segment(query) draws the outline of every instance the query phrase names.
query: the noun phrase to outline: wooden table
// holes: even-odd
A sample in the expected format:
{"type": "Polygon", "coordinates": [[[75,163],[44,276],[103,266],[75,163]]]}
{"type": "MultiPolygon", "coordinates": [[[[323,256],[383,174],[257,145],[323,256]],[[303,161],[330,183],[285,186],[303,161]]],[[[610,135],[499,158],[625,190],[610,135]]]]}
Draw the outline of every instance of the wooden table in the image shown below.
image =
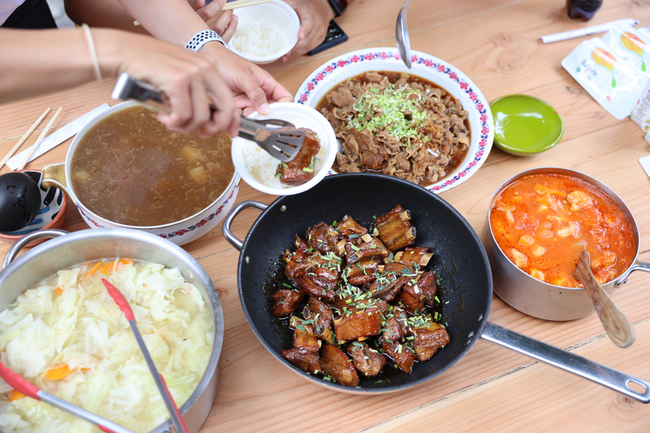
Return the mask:
{"type": "MultiPolygon", "coordinates": [[[[283,366],[259,343],[248,325],[239,302],[236,280],[238,252],[222,238],[220,227],[185,247],[210,274],[225,309],[225,340],[219,367],[219,381],[216,402],[200,433],[236,431],[499,431],[590,431],[650,431],[650,407],[594,383],[480,339],[455,366],[420,386],[394,395],[361,396],[334,392],[308,382],[283,366]]],[[[634,213],[641,234],[640,260],[650,261],[650,181],[637,159],[648,154],[641,129],[628,119],[618,121],[597,104],[559,64],[582,39],[544,45],[539,36],[582,27],[584,23],[567,19],[564,0],[413,0],[408,12],[412,48],[442,58],[470,76],[489,101],[506,94],[523,93],[543,98],[555,107],[565,122],[564,138],[554,149],[533,157],[514,157],[493,148],[484,166],[470,180],[442,194],[480,233],[492,193],[508,177],[527,168],[557,166],[580,170],[601,180],[621,196],[634,213]]],[[[637,272],[612,297],[636,326],[637,340],[629,349],[618,349],[607,339],[596,316],[569,322],[549,322],[524,315],[494,297],[489,321],[650,381],[650,302],[646,293],[650,276],[637,272]]],[[[313,57],[300,57],[288,63],[268,66],[268,70],[293,93],[312,70],[336,55],[366,47],[394,46],[394,24],[401,0],[352,0],[347,12],[337,20],[350,37],[348,42],[313,57]]],[[[46,107],[64,107],[54,129],[106,102],[113,104],[109,95],[113,82],[102,82],[59,93],[0,106],[0,154],[4,155],[46,107]]],[[[638,19],[641,26],[650,26],[650,2],[607,0],[589,25],[631,17],[638,19]]],[[[28,165],[34,169],[63,161],[69,141],[28,165]]],[[[258,213],[247,210],[236,219],[233,230],[242,240],[258,213]]],[[[275,199],[243,184],[237,201],[254,199],[269,203],[275,199]]],[[[88,228],[71,206],[64,229],[74,231],[88,228]]],[[[4,257],[8,246],[0,244],[0,257],[4,257]]],[[[25,145],[34,142],[42,125],[25,145]]]]}

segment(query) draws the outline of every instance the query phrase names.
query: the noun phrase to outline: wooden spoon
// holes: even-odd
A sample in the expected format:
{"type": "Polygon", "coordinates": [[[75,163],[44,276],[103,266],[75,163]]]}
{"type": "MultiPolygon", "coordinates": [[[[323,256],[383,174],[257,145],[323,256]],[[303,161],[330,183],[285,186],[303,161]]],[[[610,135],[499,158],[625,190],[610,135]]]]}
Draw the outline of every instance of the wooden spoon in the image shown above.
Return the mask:
{"type": "Polygon", "coordinates": [[[636,333],[633,325],[630,321],[613,302],[594,276],[591,270],[589,254],[585,248],[579,259],[574,275],[577,279],[581,281],[593,303],[596,312],[607,334],[615,345],[622,348],[628,347],[635,341],[636,333]]]}

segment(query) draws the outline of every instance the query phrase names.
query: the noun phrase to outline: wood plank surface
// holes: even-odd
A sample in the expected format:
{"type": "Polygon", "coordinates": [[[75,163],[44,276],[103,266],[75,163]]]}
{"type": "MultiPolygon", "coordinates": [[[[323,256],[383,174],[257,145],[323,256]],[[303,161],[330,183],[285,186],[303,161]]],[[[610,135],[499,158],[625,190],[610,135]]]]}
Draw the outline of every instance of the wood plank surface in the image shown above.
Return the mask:
{"type": "MultiPolygon", "coordinates": [[[[459,362],[438,376],[419,386],[395,393],[370,396],[335,392],[303,379],[274,358],[258,340],[248,324],[240,304],[237,283],[239,252],[222,237],[220,226],[202,238],[184,246],[209,273],[223,305],[225,321],[224,344],[220,360],[217,397],[213,408],[199,433],[307,431],[338,432],[434,431],[445,432],[650,432],[650,407],[592,382],[480,339],[459,362]]],[[[567,19],[564,0],[411,0],[408,13],[412,49],[433,55],[463,71],[490,101],[505,94],[522,93],[545,99],[561,114],[565,129],[562,141],[553,149],[532,157],[515,157],[493,148],[483,167],[469,180],[441,195],[469,221],[478,234],[482,233],[489,202],[496,189],[509,177],[528,168],[555,166],[578,170],[599,179],[619,194],[633,212],[640,232],[639,260],[650,262],[650,180],[637,161],[648,154],[642,130],[629,119],[615,120],[559,64],[584,38],[543,45],[539,36],[630,17],[640,20],[640,27],[650,26],[650,0],[607,0],[589,23],[567,19]]],[[[637,340],[629,349],[619,349],[609,341],[595,315],[569,322],[551,322],[527,316],[494,297],[488,321],[650,381],[650,301],[648,294],[650,275],[637,271],[613,295],[614,300],[636,326],[637,340]]],[[[326,61],[359,48],[395,46],[394,27],[401,0],[351,0],[347,12],[337,20],[349,37],[349,41],[312,57],[304,56],[264,67],[292,92],[296,92],[305,78],[326,61]]],[[[55,129],[110,100],[111,80],[45,96],[0,105],[0,154],[8,151],[46,107],[64,107],[55,129]]],[[[233,233],[242,240],[260,212],[246,209],[233,221],[233,233]]],[[[63,161],[70,140],[28,165],[35,169],[63,161]]],[[[271,203],[276,197],[259,193],[242,182],[237,201],[254,200],[271,203]]],[[[88,228],[72,205],[64,228],[73,231],[88,228]]],[[[44,127],[45,121],[23,147],[29,146],[44,127]]],[[[8,245],[0,245],[0,257],[6,253],[8,245]]]]}

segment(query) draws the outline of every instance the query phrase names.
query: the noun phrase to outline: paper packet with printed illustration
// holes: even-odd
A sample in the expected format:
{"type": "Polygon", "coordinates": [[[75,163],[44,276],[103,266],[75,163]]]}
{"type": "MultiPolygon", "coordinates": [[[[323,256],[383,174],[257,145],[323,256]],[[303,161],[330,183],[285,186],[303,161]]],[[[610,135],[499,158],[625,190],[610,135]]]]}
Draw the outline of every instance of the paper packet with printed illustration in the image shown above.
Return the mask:
{"type": "Polygon", "coordinates": [[[642,92],[647,81],[648,73],[641,70],[628,61],[624,55],[600,38],[594,38],[580,43],[562,62],[562,65],[585,90],[604,108],[617,119],[623,119],[630,115],[642,92]]]}

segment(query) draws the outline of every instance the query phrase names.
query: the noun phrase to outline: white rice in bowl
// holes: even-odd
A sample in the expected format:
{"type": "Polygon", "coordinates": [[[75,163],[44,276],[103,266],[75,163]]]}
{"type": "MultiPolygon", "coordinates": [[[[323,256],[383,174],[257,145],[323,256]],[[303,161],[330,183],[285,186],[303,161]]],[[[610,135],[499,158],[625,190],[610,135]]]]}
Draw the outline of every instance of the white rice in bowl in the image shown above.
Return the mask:
{"type": "Polygon", "coordinates": [[[270,21],[265,20],[257,22],[244,23],[238,27],[230,44],[241,53],[261,57],[272,56],[281,52],[285,46],[289,43],[289,39],[284,33],[279,31],[270,21]]]}
{"type": "MultiPolygon", "coordinates": [[[[246,168],[256,181],[270,188],[281,189],[295,188],[295,185],[287,185],[280,182],[279,178],[276,174],[278,166],[280,162],[258,146],[253,142],[246,140],[242,140],[241,151],[246,168]]],[[[314,169],[314,177],[323,167],[323,161],[325,161],[327,154],[327,148],[318,135],[316,136],[321,144],[319,152],[316,157],[314,169]]]]}

